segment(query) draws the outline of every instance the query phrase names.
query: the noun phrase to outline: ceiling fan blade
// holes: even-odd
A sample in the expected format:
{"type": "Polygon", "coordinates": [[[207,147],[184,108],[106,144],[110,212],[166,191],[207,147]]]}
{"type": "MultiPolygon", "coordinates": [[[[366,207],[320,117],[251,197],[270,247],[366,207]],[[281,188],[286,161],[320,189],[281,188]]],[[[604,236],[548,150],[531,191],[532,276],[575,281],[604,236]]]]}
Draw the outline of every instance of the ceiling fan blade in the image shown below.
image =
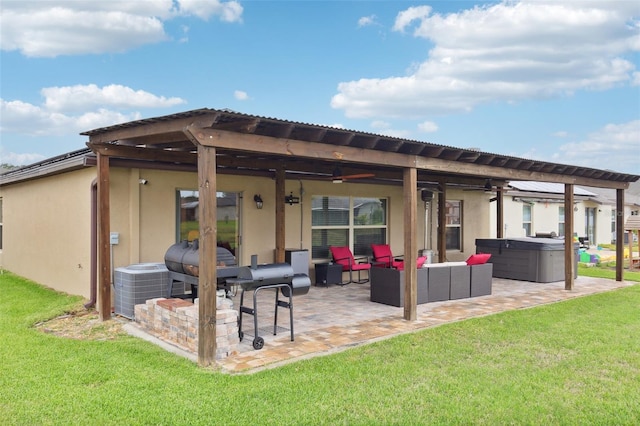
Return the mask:
{"type": "Polygon", "coordinates": [[[361,174],[357,174],[347,175],[341,176],[342,179],[353,179],[370,178],[375,176],[374,174],[370,173],[365,173],[361,174]]]}

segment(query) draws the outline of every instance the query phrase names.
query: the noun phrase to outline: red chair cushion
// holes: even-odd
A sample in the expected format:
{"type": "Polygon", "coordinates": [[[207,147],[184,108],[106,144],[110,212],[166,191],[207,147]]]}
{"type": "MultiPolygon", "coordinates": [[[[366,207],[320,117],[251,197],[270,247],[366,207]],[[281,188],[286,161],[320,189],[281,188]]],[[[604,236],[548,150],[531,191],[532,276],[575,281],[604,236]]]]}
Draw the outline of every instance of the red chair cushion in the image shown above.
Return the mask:
{"type": "Polygon", "coordinates": [[[383,267],[390,267],[393,257],[389,244],[371,244],[372,251],[373,257],[375,262],[383,263],[383,267]]]}
{"type": "Polygon", "coordinates": [[[334,262],[343,266],[343,271],[348,271],[351,265],[355,263],[353,255],[348,247],[344,246],[331,246],[330,249],[334,262]]]}
{"type": "Polygon", "coordinates": [[[471,255],[466,261],[467,265],[478,265],[487,263],[491,256],[491,254],[485,253],[479,253],[477,254],[471,255]]]}

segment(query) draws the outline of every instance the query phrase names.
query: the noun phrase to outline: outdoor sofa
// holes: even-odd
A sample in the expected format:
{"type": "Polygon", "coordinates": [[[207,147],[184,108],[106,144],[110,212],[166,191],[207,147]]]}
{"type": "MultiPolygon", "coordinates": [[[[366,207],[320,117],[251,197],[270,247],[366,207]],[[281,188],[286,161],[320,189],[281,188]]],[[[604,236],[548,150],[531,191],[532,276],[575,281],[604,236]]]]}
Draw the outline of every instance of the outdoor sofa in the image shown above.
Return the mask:
{"type": "MultiPolygon", "coordinates": [[[[479,261],[476,254],[464,262],[451,262],[427,264],[417,270],[417,304],[482,296],[491,294],[493,265],[487,262],[488,257],[484,256],[479,261]]],[[[375,267],[371,269],[370,301],[398,307],[404,307],[404,298],[405,280],[404,271],[391,268],[375,267]]]]}

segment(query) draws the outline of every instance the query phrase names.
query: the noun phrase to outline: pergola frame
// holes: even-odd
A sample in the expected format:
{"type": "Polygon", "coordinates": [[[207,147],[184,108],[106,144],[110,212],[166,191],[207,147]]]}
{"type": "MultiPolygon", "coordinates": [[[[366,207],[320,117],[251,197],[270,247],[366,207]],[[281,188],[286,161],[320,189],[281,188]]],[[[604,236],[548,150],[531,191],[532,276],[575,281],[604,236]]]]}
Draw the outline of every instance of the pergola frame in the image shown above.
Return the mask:
{"type": "MultiPolygon", "coordinates": [[[[215,362],[216,278],[216,209],[217,173],[270,176],[274,178],[277,200],[285,197],[285,179],[327,179],[338,162],[346,174],[375,171],[375,178],[366,183],[402,185],[404,198],[404,253],[417,253],[416,218],[418,187],[438,187],[438,205],[444,205],[447,185],[462,185],[482,188],[490,178],[496,188],[498,217],[497,236],[502,238],[503,220],[503,187],[508,180],[530,180],[565,184],[565,211],[573,211],[573,184],[617,189],[616,254],[616,280],[623,280],[623,221],[624,191],[638,176],[601,170],[524,159],[366,133],[247,115],[224,110],[201,109],[183,113],[132,122],[85,132],[89,139],[88,146],[97,154],[99,223],[98,248],[99,269],[98,284],[100,318],[105,321],[111,317],[111,302],[109,246],[110,225],[109,180],[111,163],[133,167],[197,169],[200,195],[199,329],[198,360],[200,365],[207,366],[215,362]]],[[[406,256],[404,319],[411,321],[417,318],[417,277],[414,256],[406,256]]],[[[573,290],[573,217],[569,214],[565,219],[565,289],[573,290]]],[[[283,203],[277,203],[275,228],[276,262],[284,262],[285,212],[283,203]]],[[[444,209],[439,208],[437,242],[439,261],[444,261],[446,256],[444,209]]]]}

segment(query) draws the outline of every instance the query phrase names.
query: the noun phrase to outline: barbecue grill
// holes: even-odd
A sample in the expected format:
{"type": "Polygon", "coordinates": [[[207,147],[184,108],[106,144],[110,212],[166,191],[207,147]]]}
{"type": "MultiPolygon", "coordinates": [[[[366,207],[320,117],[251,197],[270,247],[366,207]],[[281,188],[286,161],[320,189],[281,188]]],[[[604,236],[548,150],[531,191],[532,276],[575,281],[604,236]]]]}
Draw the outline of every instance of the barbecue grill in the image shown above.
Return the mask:
{"type": "Polygon", "coordinates": [[[294,274],[292,266],[286,263],[267,264],[257,265],[257,256],[253,255],[251,267],[241,267],[235,280],[242,288],[240,300],[239,331],[239,340],[243,341],[244,335],[242,324],[243,314],[253,315],[254,321],[254,333],[253,348],[259,351],[264,345],[264,339],[258,335],[258,323],[257,296],[259,292],[265,289],[275,289],[274,320],[274,329],[273,334],[277,335],[277,325],[278,307],[289,308],[291,341],[294,341],[293,313],[293,301],[292,296],[306,294],[309,290],[311,283],[309,277],[304,274],[294,274]],[[253,308],[244,306],[244,299],[245,291],[253,291],[253,308]],[[286,299],[282,301],[279,297],[280,292],[286,299]]]}
{"type": "MultiPolygon", "coordinates": [[[[170,246],[165,255],[165,264],[169,272],[168,298],[174,297],[187,298],[191,298],[193,302],[197,296],[197,289],[199,282],[199,244],[197,238],[191,244],[185,241],[170,246]],[[182,282],[191,286],[191,294],[185,294],[176,296],[172,296],[173,282],[182,282]]],[[[217,288],[222,288],[227,292],[231,292],[231,285],[226,281],[237,276],[239,268],[237,265],[235,257],[230,251],[222,247],[217,247],[217,288]]]]}

